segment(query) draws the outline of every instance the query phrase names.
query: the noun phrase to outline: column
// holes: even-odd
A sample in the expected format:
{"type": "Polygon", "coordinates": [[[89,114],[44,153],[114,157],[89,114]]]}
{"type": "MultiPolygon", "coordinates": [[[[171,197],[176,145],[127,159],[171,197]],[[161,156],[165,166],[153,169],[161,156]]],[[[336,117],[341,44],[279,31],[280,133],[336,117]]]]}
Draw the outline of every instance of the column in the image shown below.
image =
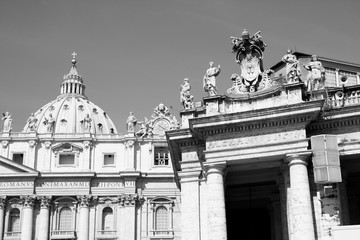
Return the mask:
{"type": "Polygon", "coordinates": [[[33,218],[33,212],[34,202],[35,198],[32,196],[26,196],[22,198],[23,202],[22,216],[21,231],[21,240],[32,240],[33,218]]]}
{"type": "Polygon", "coordinates": [[[5,196],[1,196],[0,199],[0,240],[4,239],[3,238],[4,230],[4,221],[5,213],[4,215],[5,211],[6,203],[6,198],[5,196]]]}
{"type": "Polygon", "coordinates": [[[223,172],[225,168],[225,163],[220,164],[212,165],[207,166],[207,182],[208,214],[209,240],[227,240],[227,232],[226,219],[225,206],[224,185],[223,176],[223,172]]]}
{"type": "Polygon", "coordinates": [[[48,240],[49,238],[49,221],[50,213],[49,213],[51,201],[51,197],[44,196],[40,198],[40,218],[39,233],[38,240],[48,240]]]}
{"type": "Polygon", "coordinates": [[[307,160],[311,153],[307,152],[303,154],[288,154],[285,159],[285,162],[289,164],[290,180],[291,195],[288,200],[290,213],[288,217],[290,218],[291,230],[291,240],[315,240],[314,223],[312,211],[311,198],[310,194],[309,181],[307,169],[307,160]]]}
{"type": "Polygon", "coordinates": [[[123,210],[125,218],[123,223],[125,227],[125,231],[122,233],[123,239],[131,240],[135,240],[136,234],[136,205],[139,199],[137,195],[124,195],[119,197],[120,205],[124,206],[124,210],[123,210]]]}
{"type": "Polygon", "coordinates": [[[89,238],[89,207],[90,197],[88,196],[80,196],[78,197],[79,205],[79,210],[80,216],[79,216],[78,235],[78,240],[88,240],[89,238]]]}

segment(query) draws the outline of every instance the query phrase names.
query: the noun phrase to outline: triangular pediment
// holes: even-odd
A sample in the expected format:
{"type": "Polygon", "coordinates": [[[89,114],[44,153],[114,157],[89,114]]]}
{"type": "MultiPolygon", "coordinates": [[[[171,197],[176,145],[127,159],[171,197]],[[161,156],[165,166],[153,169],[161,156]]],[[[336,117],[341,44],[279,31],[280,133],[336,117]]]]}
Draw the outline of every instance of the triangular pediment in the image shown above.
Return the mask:
{"type": "Polygon", "coordinates": [[[39,172],[32,168],[16,163],[13,161],[4,157],[0,156],[0,178],[2,175],[15,174],[17,173],[22,174],[38,174],[39,172]]]}

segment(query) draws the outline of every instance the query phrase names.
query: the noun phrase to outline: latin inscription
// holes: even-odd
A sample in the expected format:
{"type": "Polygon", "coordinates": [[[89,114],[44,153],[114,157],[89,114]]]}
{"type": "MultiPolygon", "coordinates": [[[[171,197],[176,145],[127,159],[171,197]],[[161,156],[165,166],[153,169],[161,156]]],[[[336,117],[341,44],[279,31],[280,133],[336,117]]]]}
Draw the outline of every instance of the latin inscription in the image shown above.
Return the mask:
{"type": "Polygon", "coordinates": [[[93,182],[91,185],[91,187],[108,188],[116,188],[116,187],[120,188],[124,187],[122,182],[93,182]]]}
{"type": "Polygon", "coordinates": [[[250,136],[238,138],[222,139],[217,139],[216,137],[209,139],[206,145],[207,150],[219,149],[223,149],[237,147],[244,147],[261,145],[268,144],[277,143],[295,140],[303,139],[305,138],[305,134],[303,130],[294,130],[296,131],[282,132],[280,133],[266,134],[254,136],[250,136]]]}
{"type": "Polygon", "coordinates": [[[78,188],[89,187],[90,185],[90,183],[88,182],[40,182],[35,186],[39,187],[50,188],[61,188],[65,187],[78,188]]]}
{"type": "Polygon", "coordinates": [[[23,187],[33,187],[34,185],[34,183],[32,182],[0,182],[0,188],[6,188],[23,187]]]}

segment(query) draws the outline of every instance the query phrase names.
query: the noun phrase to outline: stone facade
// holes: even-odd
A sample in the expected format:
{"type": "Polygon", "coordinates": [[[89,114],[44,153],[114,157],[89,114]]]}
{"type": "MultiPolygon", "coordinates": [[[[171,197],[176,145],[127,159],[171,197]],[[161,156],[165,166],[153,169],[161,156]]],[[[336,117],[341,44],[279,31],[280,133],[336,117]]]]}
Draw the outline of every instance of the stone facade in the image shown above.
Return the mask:
{"type": "Polygon", "coordinates": [[[259,72],[251,78],[252,70],[261,59],[263,49],[256,48],[256,39],[245,30],[240,38],[232,37],[237,62],[246,73],[232,75],[233,86],[225,94],[204,97],[202,103],[191,109],[184,109],[180,114],[182,118],[182,128],[167,132],[167,136],[177,181],[181,188],[182,207],[182,230],[184,239],[266,239],[270,240],[337,239],[357,239],[360,233],[359,191],[360,167],[360,84],[359,79],[360,65],[289,51],[285,61],[280,61],[270,69],[259,72]],[[245,58],[252,66],[243,62],[245,58]],[[316,71],[308,66],[316,66],[316,71]]]}

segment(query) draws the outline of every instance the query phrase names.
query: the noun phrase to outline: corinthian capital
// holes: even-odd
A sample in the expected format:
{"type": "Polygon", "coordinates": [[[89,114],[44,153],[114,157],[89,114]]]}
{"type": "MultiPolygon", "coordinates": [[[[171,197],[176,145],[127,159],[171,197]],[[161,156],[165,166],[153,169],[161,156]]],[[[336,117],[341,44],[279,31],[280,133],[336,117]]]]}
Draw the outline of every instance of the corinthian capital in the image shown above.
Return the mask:
{"type": "Polygon", "coordinates": [[[76,197],[78,198],[78,201],[80,205],[80,207],[89,207],[90,202],[92,198],[92,196],[88,196],[84,195],[85,196],[80,196],[76,197]]]}
{"type": "Polygon", "coordinates": [[[143,203],[144,199],[143,197],[136,194],[134,195],[124,195],[118,196],[118,199],[121,206],[131,206],[141,203],[139,204],[143,203]]]}
{"type": "Polygon", "coordinates": [[[6,196],[0,196],[0,209],[4,209],[6,205],[6,196]]]}
{"type": "Polygon", "coordinates": [[[33,208],[34,206],[34,205],[36,198],[35,196],[23,196],[21,197],[23,204],[24,208],[33,208]]]}
{"type": "Polygon", "coordinates": [[[37,199],[40,201],[40,207],[43,208],[49,208],[51,204],[51,197],[49,196],[42,196],[37,199]]]}

